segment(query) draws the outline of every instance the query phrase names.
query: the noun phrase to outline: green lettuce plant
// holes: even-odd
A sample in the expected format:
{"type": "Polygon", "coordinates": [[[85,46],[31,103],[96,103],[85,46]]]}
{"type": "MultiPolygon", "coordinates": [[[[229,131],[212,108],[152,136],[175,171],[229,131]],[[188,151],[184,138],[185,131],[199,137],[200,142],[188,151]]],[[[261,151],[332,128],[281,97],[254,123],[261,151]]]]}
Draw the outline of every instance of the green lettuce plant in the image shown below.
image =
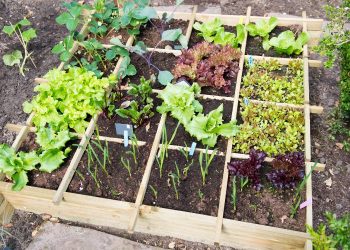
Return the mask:
{"type": "Polygon", "coordinates": [[[241,93],[240,91],[241,97],[251,99],[284,103],[303,104],[304,100],[304,93],[303,82],[304,78],[303,63],[302,59],[296,59],[289,62],[288,66],[283,66],[276,60],[267,60],[255,61],[253,65],[247,65],[248,71],[243,79],[241,93]]]}
{"type": "Polygon", "coordinates": [[[269,40],[270,41],[267,40],[263,42],[263,46],[265,50],[269,50],[272,46],[278,52],[276,53],[291,55],[293,54],[298,55],[303,51],[303,45],[304,45],[308,42],[309,38],[309,34],[305,32],[303,32],[296,38],[293,32],[289,30],[281,33],[278,37],[274,37],[269,40]]]}
{"type": "Polygon", "coordinates": [[[269,20],[265,20],[265,19],[258,20],[254,23],[249,23],[246,28],[249,33],[249,35],[254,37],[257,36],[264,38],[268,37],[270,32],[276,27],[278,23],[278,19],[275,17],[270,17],[269,20]]]}
{"type": "Polygon", "coordinates": [[[196,22],[193,26],[193,28],[199,31],[198,35],[203,37],[205,41],[210,42],[224,46],[226,45],[230,45],[235,48],[237,48],[243,41],[245,37],[245,30],[244,25],[240,24],[239,23],[236,27],[237,34],[232,33],[230,32],[226,32],[222,26],[222,22],[219,18],[215,18],[213,21],[209,22],[202,23],[196,22]]]}
{"type": "Polygon", "coordinates": [[[195,83],[191,86],[185,86],[173,85],[171,84],[167,85],[165,89],[161,91],[158,95],[163,101],[162,105],[157,107],[157,111],[162,114],[165,113],[170,112],[171,116],[178,120],[182,124],[188,124],[194,115],[195,113],[202,112],[203,108],[199,101],[194,98],[200,93],[200,89],[199,84],[195,83]]]}
{"type": "Polygon", "coordinates": [[[196,137],[198,141],[201,141],[204,145],[208,145],[210,147],[214,147],[217,141],[219,135],[226,137],[231,137],[236,135],[238,131],[238,127],[235,121],[232,121],[228,123],[223,124],[223,114],[222,116],[223,108],[223,103],[216,109],[211,111],[208,115],[200,114],[193,116],[191,122],[184,124],[186,131],[190,133],[192,136],[196,137]]]}
{"type": "Polygon", "coordinates": [[[25,18],[13,25],[5,26],[3,27],[2,31],[11,37],[15,34],[17,38],[20,42],[24,52],[24,56],[20,50],[15,50],[8,54],[3,55],[3,61],[5,65],[10,66],[18,65],[20,73],[24,76],[25,66],[28,59],[30,59],[33,65],[37,67],[31,57],[32,53],[28,51],[28,45],[31,40],[37,37],[35,29],[31,28],[24,30],[23,27],[32,25],[28,19],[25,18]]]}
{"type": "Polygon", "coordinates": [[[12,190],[16,191],[20,191],[28,183],[28,179],[27,172],[35,169],[35,167],[40,161],[38,156],[35,151],[28,153],[22,152],[16,153],[14,149],[3,143],[0,147],[0,172],[4,174],[14,182],[13,187],[12,185],[12,190]]]}
{"type": "Polygon", "coordinates": [[[302,112],[290,109],[283,108],[276,106],[272,106],[248,103],[248,104],[241,103],[241,114],[243,122],[239,127],[240,131],[233,139],[233,149],[235,152],[248,153],[251,147],[264,152],[269,156],[298,151],[302,150],[304,135],[304,116],[302,112]]]}

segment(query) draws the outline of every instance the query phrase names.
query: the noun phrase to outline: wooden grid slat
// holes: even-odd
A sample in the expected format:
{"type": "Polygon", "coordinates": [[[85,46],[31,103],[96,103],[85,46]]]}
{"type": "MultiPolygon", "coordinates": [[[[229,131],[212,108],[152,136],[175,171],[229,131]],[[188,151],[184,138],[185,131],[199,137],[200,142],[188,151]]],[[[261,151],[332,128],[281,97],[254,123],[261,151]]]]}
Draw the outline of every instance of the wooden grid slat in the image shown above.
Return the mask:
{"type": "MultiPolygon", "coordinates": [[[[228,141],[227,146],[226,155],[223,173],[223,178],[222,180],[220,196],[218,212],[216,225],[215,242],[216,244],[220,244],[221,233],[223,225],[223,220],[225,205],[226,196],[229,173],[227,167],[228,161],[229,163],[231,159],[233,139],[231,137],[228,141]]],[[[231,116],[231,120],[236,120],[238,111],[239,97],[244,66],[245,57],[245,53],[248,35],[248,31],[247,31],[243,42],[241,48],[241,52],[242,54],[239,63],[239,71],[237,77],[236,85],[235,90],[233,108],[231,116]]],[[[251,9],[250,5],[247,10],[245,21],[245,27],[249,24],[250,21],[251,9]]]]}

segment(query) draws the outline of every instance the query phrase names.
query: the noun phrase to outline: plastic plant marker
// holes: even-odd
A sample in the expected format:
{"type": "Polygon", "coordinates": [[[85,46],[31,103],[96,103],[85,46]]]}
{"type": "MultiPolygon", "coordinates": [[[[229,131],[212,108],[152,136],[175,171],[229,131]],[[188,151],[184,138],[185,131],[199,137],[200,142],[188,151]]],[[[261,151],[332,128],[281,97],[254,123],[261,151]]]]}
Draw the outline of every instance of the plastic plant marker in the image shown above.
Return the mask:
{"type": "Polygon", "coordinates": [[[312,204],[312,198],[310,198],[308,199],[302,203],[300,205],[300,209],[302,209],[312,204]]]}
{"type": "Polygon", "coordinates": [[[116,133],[117,135],[124,136],[124,131],[127,130],[128,132],[128,137],[131,137],[133,134],[133,126],[129,124],[127,124],[115,123],[116,133]]]}
{"type": "Polygon", "coordinates": [[[194,153],[197,143],[196,142],[192,142],[191,149],[190,147],[189,155],[192,156],[194,155],[194,153]]]}
{"type": "Polygon", "coordinates": [[[128,147],[129,141],[128,130],[124,130],[124,147],[128,147]]]}

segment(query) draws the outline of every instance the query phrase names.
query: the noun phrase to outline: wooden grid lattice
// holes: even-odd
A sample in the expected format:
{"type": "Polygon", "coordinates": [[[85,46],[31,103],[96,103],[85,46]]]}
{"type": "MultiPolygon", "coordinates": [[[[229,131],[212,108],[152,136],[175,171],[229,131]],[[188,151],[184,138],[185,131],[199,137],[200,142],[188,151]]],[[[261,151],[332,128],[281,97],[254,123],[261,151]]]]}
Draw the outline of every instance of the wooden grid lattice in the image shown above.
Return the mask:
{"type": "MultiPolygon", "coordinates": [[[[12,192],[10,183],[0,182],[0,190],[5,197],[0,207],[0,214],[11,211],[12,207],[38,213],[47,213],[70,220],[125,229],[131,233],[135,231],[163,236],[171,236],[211,244],[215,243],[240,248],[279,249],[283,248],[312,249],[312,244],[307,233],[248,223],[223,218],[228,180],[227,164],[232,158],[241,159],[247,159],[249,155],[232,152],[232,138],[228,139],[226,152],[216,152],[220,156],[225,156],[225,162],[217,217],[142,205],[154,161],[158,150],[165,145],[160,144],[162,132],[167,117],[166,113],[161,116],[144,172],[135,203],[126,202],[76,194],[66,192],[74,173],[90,139],[95,139],[93,134],[99,115],[92,118],[84,134],[76,134],[81,140],[57,191],[27,186],[20,192],[12,192]]],[[[304,140],[305,148],[306,175],[312,167],[311,156],[310,113],[318,114],[323,112],[323,107],[309,105],[309,67],[321,67],[321,61],[308,59],[308,45],[317,44],[320,35],[323,19],[308,19],[304,11],[302,18],[279,18],[279,26],[285,26],[293,24],[303,24],[303,31],[309,32],[311,39],[303,49],[304,85],[304,104],[300,105],[254,100],[249,102],[267,105],[300,110],[304,112],[305,128],[305,136],[304,140]]],[[[267,18],[252,16],[250,6],[245,16],[218,15],[197,13],[196,5],[191,13],[174,12],[174,19],[188,20],[189,24],[185,36],[189,42],[194,21],[204,22],[219,17],[225,25],[233,26],[239,23],[246,24],[267,18]]],[[[244,62],[249,55],[245,55],[247,39],[247,33],[241,48],[242,54],[239,61],[240,70],[237,77],[234,96],[230,97],[200,94],[198,98],[226,101],[231,102],[233,107],[231,119],[236,120],[238,111],[240,91],[244,62]]],[[[7,129],[18,133],[12,147],[17,151],[28,134],[37,130],[32,126],[33,112],[24,125],[7,124],[7,129]]],[[[159,49],[149,48],[146,50],[164,53],[170,53],[176,56],[181,54],[180,50],[159,49]]],[[[123,139],[119,138],[100,136],[99,140],[117,143],[124,143],[123,139]]],[[[312,198],[311,178],[308,178],[306,188],[306,199],[312,198]]],[[[306,223],[312,226],[312,206],[307,206],[306,223]]],[[[117,74],[124,58],[120,57],[112,74],[117,74]]],[[[291,59],[287,58],[274,58],[282,64],[288,64],[291,59]]],[[[167,148],[171,150],[190,149],[176,145],[171,145],[167,148]]],[[[272,59],[272,57],[252,56],[253,60],[272,59]]],[[[130,36],[126,44],[128,46],[132,46],[134,42],[134,37],[130,36]]],[[[82,28],[81,34],[86,35],[88,20],[82,28]]],[[[322,171],[325,164],[317,164],[315,170],[322,171]]],[[[137,146],[144,146],[148,143],[143,141],[138,141],[137,146]]],[[[36,82],[39,84],[47,80],[37,77],[36,82]]],[[[74,54],[78,46],[77,42],[70,52],[74,54]]],[[[271,162],[273,158],[266,157],[265,162],[271,162]]],[[[197,152],[206,152],[201,148],[196,148],[197,152]]],[[[110,48],[111,44],[104,44],[104,48],[110,48]]],[[[159,93],[160,89],[153,89],[153,93],[159,93]]],[[[63,69],[64,64],[60,64],[59,69],[63,69]]],[[[158,12],[160,17],[163,12],[158,12]]],[[[209,155],[214,151],[208,151],[209,155]]],[[[124,86],[124,90],[129,88],[124,86]]]]}

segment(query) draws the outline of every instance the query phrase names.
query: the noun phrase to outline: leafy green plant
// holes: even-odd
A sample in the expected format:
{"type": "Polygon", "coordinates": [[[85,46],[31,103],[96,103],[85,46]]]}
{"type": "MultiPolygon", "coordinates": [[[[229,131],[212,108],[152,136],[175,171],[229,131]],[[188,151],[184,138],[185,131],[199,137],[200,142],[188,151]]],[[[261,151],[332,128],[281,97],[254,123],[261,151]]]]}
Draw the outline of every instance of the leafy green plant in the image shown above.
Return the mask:
{"type": "Polygon", "coordinates": [[[236,122],[232,121],[228,123],[223,124],[222,114],[223,110],[223,103],[218,108],[212,111],[207,115],[199,114],[193,117],[189,123],[185,124],[185,128],[187,132],[188,132],[199,140],[205,145],[210,147],[214,147],[217,141],[219,135],[226,137],[231,137],[236,135],[238,131],[238,126],[236,126],[236,122]]]}
{"type": "Polygon", "coordinates": [[[6,144],[0,144],[0,172],[4,174],[13,181],[12,190],[16,191],[20,191],[25,187],[28,182],[27,172],[35,169],[35,167],[40,161],[39,156],[34,152],[27,153],[23,152],[16,153],[15,150],[10,147],[6,144]]]}
{"type": "Polygon", "coordinates": [[[303,45],[304,45],[308,42],[309,38],[309,34],[305,32],[302,32],[296,39],[294,34],[292,31],[288,30],[281,33],[278,37],[274,37],[269,40],[270,41],[267,40],[263,42],[263,46],[265,50],[269,50],[273,46],[277,53],[290,55],[294,54],[296,55],[300,54],[303,50],[303,45]]]}
{"type": "Polygon", "coordinates": [[[210,155],[208,152],[208,147],[207,147],[204,154],[201,150],[199,156],[200,171],[201,169],[202,183],[204,187],[206,181],[206,177],[208,176],[209,171],[209,167],[211,164],[215,156],[217,151],[216,148],[210,155]],[[204,161],[203,158],[203,154],[204,156],[204,161]]]}
{"type": "Polygon", "coordinates": [[[247,65],[249,68],[247,74],[244,76],[242,84],[241,95],[244,98],[284,103],[300,104],[304,104],[304,97],[303,78],[304,80],[303,62],[300,58],[289,62],[288,66],[283,66],[276,60],[267,60],[255,61],[253,65],[247,65]]]}
{"type": "Polygon", "coordinates": [[[224,46],[217,46],[207,42],[203,42],[195,45],[193,48],[183,51],[179,57],[176,65],[172,72],[174,75],[175,79],[184,78],[191,82],[197,82],[201,86],[208,86],[223,90],[225,93],[229,93],[231,89],[232,80],[236,79],[239,69],[239,59],[241,54],[239,50],[228,45],[224,46]]]}
{"type": "Polygon", "coordinates": [[[313,247],[318,250],[344,249],[350,249],[350,241],[349,237],[350,233],[350,213],[345,214],[339,219],[336,215],[329,212],[326,212],[327,225],[321,224],[316,231],[309,225],[307,225],[307,230],[311,236],[313,243],[313,247]],[[327,228],[332,234],[327,235],[327,228]]]}
{"type": "Polygon", "coordinates": [[[270,106],[258,104],[248,103],[248,105],[241,103],[241,113],[243,122],[239,127],[239,132],[233,139],[233,150],[237,152],[248,153],[251,147],[266,152],[268,156],[283,154],[289,152],[301,151],[303,145],[304,131],[304,116],[302,112],[290,109],[283,108],[276,106],[270,106]]]}
{"type": "Polygon", "coordinates": [[[340,117],[349,122],[350,114],[350,74],[349,76],[350,68],[350,31],[344,26],[350,22],[350,16],[349,12],[350,4],[350,0],[343,0],[339,6],[326,5],[325,8],[327,19],[331,21],[327,24],[325,33],[318,46],[314,47],[313,50],[328,58],[324,65],[328,68],[333,67],[335,61],[339,57],[341,73],[340,74],[340,103],[339,108],[341,113],[340,117]]]}
{"type": "Polygon", "coordinates": [[[48,81],[35,87],[34,91],[39,92],[35,98],[30,102],[25,102],[23,106],[26,113],[36,112],[32,123],[39,129],[48,125],[55,131],[62,131],[71,128],[76,132],[83,134],[88,124],[86,120],[87,116],[93,116],[100,112],[105,103],[104,99],[105,91],[114,81],[114,77],[98,79],[93,73],[81,68],[70,68],[67,72],[54,69],[48,72],[44,78],[48,81]]]}
{"type": "Polygon", "coordinates": [[[233,33],[225,31],[221,21],[219,18],[215,18],[213,21],[202,23],[196,22],[193,26],[193,28],[199,31],[198,35],[203,37],[205,41],[210,42],[214,42],[214,44],[218,44],[223,46],[227,45],[231,45],[232,47],[237,48],[244,41],[245,35],[245,30],[244,25],[240,24],[239,23],[236,27],[237,35],[233,33]]]}
{"type": "Polygon", "coordinates": [[[124,168],[128,171],[130,178],[131,176],[131,168],[129,159],[124,159],[124,157],[121,157],[121,161],[123,168],[124,168]]]}
{"type": "Polygon", "coordinates": [[[31,28],[24,30],[23,27],[32,25],[28,19],[25,18],[15,24],[11,24],[8,26],[4,26],[2,30],[6,34],[11,37],[15,34],[17,38],[20,42],[23,49],[24,56],[20,50],[15,50],[8,54],[3,55],[3,60],[4,64],[8,66],[12,66],[16,65],[19,67],[19,71],[24,77],[25,66],[28,59],[30,59],[33,65],[37,67],[31,57],[32,53],[28,51],[28,45],[31,40],[37,37],[35,29],[31,28]]]}
{"type": "Polygon", "coordinates": [[[67,141],[71,139],[69,129],[75,130],[75,132],[83,134],[88,124],[87,118],[96,114],[101,110],[104,104],[104,99],[105,91],[113,81],[113,77],[109,78],[97,79],[92,72],[86,72],[86,70],[79,68],[70,68],[68,72],[60,71],[57,69],[51,70],[45,77],[47,82],[42,83],[35,88],[35,91],[39,92],[37,96],[33,98],[32,102],[25,102],[23,106],[26,113],[35,112],[33,123],[37,129],[37,143],[41,146],[40,163],[40,171],[51,172],[59,167],[70,151],[70,148],[63,149],[67,141]]]}
{"type": "Polygon", "coordinates": [[[278,23],[278,19],[275,17],[271,17],[267,20],[263,19],[257,21],[253,24],[254,23],[249,23],[246,28],[249,33],[249,35],[255,37],[255,36],[259,36],[263,38],[268,38],[270,32],[276,27],[278,23]]]}
{"type": "Polygon", "coordinates": [[[171,85],[167,85],[165,89],[161,91],[157,96],[163,100],[162,105],[157,107],[157,111],[162,114],[170,112],[171,116],[178,120],[182,124],[187,124],[192,118],[195,112],[202,112],[203,108],[199,101],[195,100],[195,96],[200,93],[200,87],[195,82],[191,87],[187,86],[171,85]]]}
{"type": "Polygon", "coordinates": [[[74,43],[74,39],[73,35],[68,35],[61,41],[52,48],[52,53],[59,55],[62,62],[67,62],[70,60],[71,56],[70,50],[73,48],[74,43]]]}
{"type": "Polygon", "coordinates": [[[67,11],[62,13],[56,18],[56,22],[61,25],[65,25],[68,30],[68,31],[73,32],[76,30],[79,24],[82,24],[83,20],[83,10],[86,9],[90,9],[88,5],[81,4],[75,1],[69,2],[71,3],[66,2],[62,5],[67,9],[67,11]]]}
{"type": "Polygon", "coordinates": [[[123,118],[130,118],[133,124],[137,127],[141,125],[145,120],[150,118],[154,115],[153,108],[153,98],[151,98],[152,89],[151,84],[151,80],[147,80],[143,77],[141,77],[139,85],[134,84],[130,84],[131,88],[127,93],[135,98],[135,100],[131,101],[128,108],[120,108],[115,110],[116,114],[123,118]]]}

